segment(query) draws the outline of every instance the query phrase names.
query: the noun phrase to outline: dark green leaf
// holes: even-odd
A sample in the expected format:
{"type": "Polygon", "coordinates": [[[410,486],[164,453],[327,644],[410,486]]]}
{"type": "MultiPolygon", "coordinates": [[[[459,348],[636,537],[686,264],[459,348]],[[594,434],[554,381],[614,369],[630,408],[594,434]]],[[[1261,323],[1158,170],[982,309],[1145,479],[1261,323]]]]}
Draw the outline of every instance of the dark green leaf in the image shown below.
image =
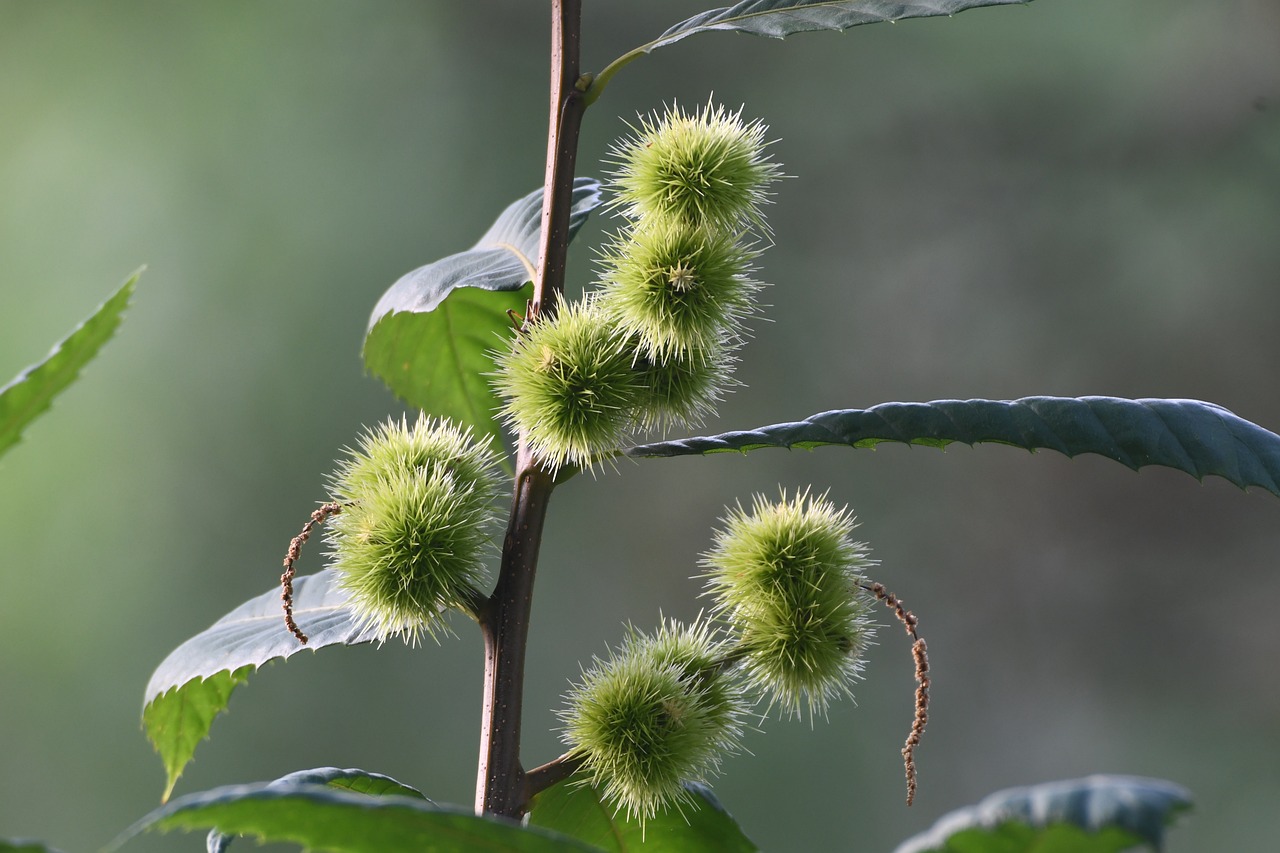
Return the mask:
{"type": "Polygon", "coordinates": [[[598,853],[596,849],[562,835],[497,818],[476,816],[468,809],[436,805],[420,799],[400,796],[370,796],[321,785],[297,785],[286,788],[258,784],[226,787],[181,797],[151,813],[125,832],[107,849],[114,851],[142,832],[158,829],[215,829],[220,832],[254,836],[261,841],[293,842],[311,849],[342,853],[537,853],[598,853]]]}
{"type": "Polygon", "coordinates": [[[116,292],[66,338],[54,347],[45,360],[28,368],[0,390],[0,455],[19,441],[23,430],[34,418],[49,408],[54,397],[69,386],[115,332],[141,273],[141,268],[124,282],[116,292]]]}
{"type": "Polygon", "coordinates": [[[560,783],[542,792],[533,800],[529,823],[563,833],[613,853],[624,853],[635,848],[664,853],[748,853],[758,850],[705,785],[690,783],[685,784],[692,800],[678,809],[672,808],[646,821],[643,826],[604,801],[596,788],[573,781],[560,783]]]}
{"type": "Polygon", "coordinates": [[[1216,405],[1193,400],[1029,397],[1011,401],[946,400],[923,403],[886,403],[864,410],[839,410],[820,413],[800,422],[776,424],[758,429],[642,445],[625,451],[631,457],[665,457],[754,450],[767,447],[808,448],[829,444],[868,448],[882,442],[897,442],[942,448],[951,443],[1000,443],[1032,450],[1051,449],[1071,457],[1086,453],[1100,454],[1136,470],[1151,464],[1178,469],[1198,478],[1217,475],[1242,488],[1258,486],[1280,496],[1280,437],[1216,405]]]}
{"type": "MultiPolygon", "coordinates": [[[[543,192],[541,188],[509,206],[473,248],[405,274],[381,297],[371,317],[363,351],[366,368],[388,385],[397,396],[432,415],[448,417],[460,424],[471,426],[480,437],[500,434],[493,413],[495,401],[487,376],[494,368],[490,352],[499,347],[512,326],[506,310],[523,312],[531,291],[521,289],[532,278],[524,262],[534,265],[538,260],[543,192]]],[[[574,185],[570,224],[570,239],[601,202],[600,182],[578,177],[574,185]]]]}
{"type": "Polygon", "coordinates": [[[1081,779],[1060,781],[1001,791],[984,798],[979,804],[946,814],[927,832],[907,840],[894,853],[1118,853],[1145,844],[1159,851],[1166,827],[1181,812],[1190,807],[1190,794],[1184,788],[1164,780],[1119,776],[1097,775],[1081,779]]]}
{"type": "Polygon", "coordinates": [[[41,842],[21,839],[0,839],[0,853],[59,853],[61,852],[41,842]]]}
{"type": "Polygon", "coordinates": [[[374,629],[361,623],[347,607],[347,594],[332,582],[335,576],[331,569],[294,580],[294,615],[297,624],[310,638],[304,647],[285,627],[278,587],[241,605],[204,631],[179,646],[160,665],[145,688],[143,722],[148,736],[163,762],[168,776],[164,797],[168,797],[199,742],[206,737],[215,717],[225,709],[233,690],[256,669],[270,660],[289,657],[304,649],[313,650],[335,644],[351,645],[379,639],[374,629]]]}
{"type": "MultiPolygon", "coordinates": [[[[277,790],[295,788],[301,786],[322,786],[351,791],[369,796],[404,796],[429,802],[420,792],[387,776],[356,769],[344,769],[325,767],[291,773],[268,784],[268,788],[277,790]]],[[[231,844],[232,837],[215,829],[210,832],[206,843],[207,853],[224,853],[231,844]]]]}
{"type": "Polygon", "coordinates": [[[971,8],[1000,5],[1025,5],[1029,0],[856,0],[744,0],[733,5],[709,10],[677,24],[653,40],[618,58],[596,77],[586,97],[593,102],[616,72],[635,58],[698,33],[714,31],[731,31],[782,39],[795,33],[820,30],[841,31],[863,24],[896,21],[911,18],[953,15],[971,8]]]}

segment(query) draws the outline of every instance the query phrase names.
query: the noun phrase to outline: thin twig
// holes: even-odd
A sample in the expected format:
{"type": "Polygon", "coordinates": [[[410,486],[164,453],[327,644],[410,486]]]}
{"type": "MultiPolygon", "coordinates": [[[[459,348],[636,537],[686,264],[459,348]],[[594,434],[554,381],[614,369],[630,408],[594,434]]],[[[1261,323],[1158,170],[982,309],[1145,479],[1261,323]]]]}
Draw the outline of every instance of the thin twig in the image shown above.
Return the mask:
{"type": "Polygon", "coordinates": [[[570,777],[584,765],[581,757],[572,753],[565,753],[549,762],[527,772],[525,779],[525,791],[526,801],[530,800],[539,793],[570,777]]]}
{"type": "Polygon", "coordinates": [[[928,720],[928,713],[930,678],[926,644],[917,631],[917,617],[903,606],[900,600],[880,583],[862,584],[863,589],[873,594],[881,601],[894,610],[896,616],[913,640],[912,652],[915,666],[915,676],[917,684],[913,722],[909,735],[902,750],[907,784],[907,806],[912,805],[917,787],[917,773],[914,757],[928,720]]]}
{"type": "Polygon", "coordinates": [[[299,534],[292,539],[283,562],[285,570],[280,579],[282,587],[282,597],[286,628],[303,644],[308,643],[308,638],[296,624],[293,614],[293,581],[295,574],[295,565],[300,555],[303,545],[307,542],[316,526],[321,524],[333,515],[340,513],[344,507],[341,503],[331,502],[322,505],[313,512],[299,534]]]}

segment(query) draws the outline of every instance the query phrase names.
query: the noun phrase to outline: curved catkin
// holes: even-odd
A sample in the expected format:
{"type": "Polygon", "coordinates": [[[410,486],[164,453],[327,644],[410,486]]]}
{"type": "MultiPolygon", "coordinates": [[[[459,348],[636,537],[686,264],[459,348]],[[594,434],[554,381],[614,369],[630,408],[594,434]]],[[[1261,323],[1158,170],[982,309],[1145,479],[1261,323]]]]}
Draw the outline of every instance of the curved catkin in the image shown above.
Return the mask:
{"type": "Polygon", "coordinates": [[[744,122],[740,114],[709,103],[700,110],[685,112],[675,103],[661,116],[642,116],[631,137],[621,140],[611,152],[617,167],[612,176],[616,206],[632,221],[668,221],[693,227],[735,232],[750,227],[766,230],[760,207],[768,200],[768,188],[780,175],[780,168],[767,157],[764,137],[766,127],[758,121],[744,122]]]}
{"type": "Polygon", "coordinates": [[[490,533],[496,520],[497,458],[486,443],[475,442],[468,432],[443,421],[422,417],[410,428],[405,420],[391,421],[369,430],[333,475],[332,490],[343,509],[330,520],[326,535],[339,585],[349,593],[352,609],[383,636],[402,635],[410,644],[446,629],[442,614],[452,607],[470,611],[484,577],[485,560],[491,547],[490,533]]]}
{"type": "Polygon", "coordinates": [[[504,401],[500,414],[513,430],[527,438],[533,451],[554,470],[566,465],[587,467],[618,447],[636,419],[636,407],[643,389],[638,372],[633,367],[633,355],[611,321],[592,299],[563,304],[556,317],[530,324],[508,351],[496,354],[498,370],[493,384],[504,401]]]}
{"type": "Polygon", "coordinates": [[[861,588],[863,569],[870,564],[863,544],[851,540],[855,519],[847,509],[838,509],[823,496],[815,498],[803,490],[790,499],[784,491],[776,503],[756,495],[750,513],[739,507],[730,511],[712,549],[703,558],[709,594],[714,598],[716,611],[738,633],[746,676],[785,711],[796,715],[806,704],[811,714],[823,713],[831,699],[849,694],[861,667],[861,656],[873,631],[867,615],[871,598],[861,588]]]}
{"type": "Polygon", "coordinates": [[[741,720],[748,707],[735,680],[724,671],[722,645],[704,623],[687,627],[669,621],[652,635],[634,633],[608,661],[597,660],[568,695],[568,708],[562,712],[565,741],[593,783],[601,788],[610,802],[643,821],[668,805],[686,800],[685,781],[700,781],[716,771],[723,756],[737,751],[743,728],[741,720]]]}

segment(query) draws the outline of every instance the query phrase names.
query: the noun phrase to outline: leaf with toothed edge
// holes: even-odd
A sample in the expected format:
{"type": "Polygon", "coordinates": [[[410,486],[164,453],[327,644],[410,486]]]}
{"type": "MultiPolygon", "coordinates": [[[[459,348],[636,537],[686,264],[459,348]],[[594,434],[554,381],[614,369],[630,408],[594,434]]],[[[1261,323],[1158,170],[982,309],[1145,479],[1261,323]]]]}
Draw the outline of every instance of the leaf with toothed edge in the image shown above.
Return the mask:
{"type": "Polygon", "coordinates": [[[167,799],[198,744],[207,736],[214,719],[226,708],[232,691],[265,662],[289,657],[305,649],[314,650],[334,644],[351,645],[384,639],[375,630],[353,614],[348,605],[348,594],[334,582],[336,576],[331,568],[294,580],[294,617],[299,627],[309,636],[309,644],[303,645],[285,628],[279,587],[246,602],[176,649],[159,666],[145,689],[143,722],[146,733],[164,763],[168,779],[163,797],[167,799]]]}
{"type": "Polygon", "coordinates": [[[999,791],[990,795],[974,806],[963,808],[942,816],[931,829],[900,844],[893,853],[974,853],[981,850],[996,853],[1048,853],[1053,850],[1074,853],[1118,853],[1144,845],[1159,851],[1166,827],[1192,804],[1188,790],[1165,780],[1126,776],[1096,775],[1081,779],[1065,780],[999,791]]]}
{"type": "MultiPolygon", "coordinates": [[[[495,398],[487,376],[495,370],[491,355],[512,327],[506,311],[522,312],[531,293],[529,266],[538,262],[543,192],[541,188],[509,205],[473,247],[407,273],[387,290],[374,308],[362,350],[366,369],[384,382],[399,398],[431,415],[448,418],[461,425],[470,426],[480,438],[501,433],[494,415],[495,398]]],[[[574,182],[569,228],[570,240],[602,201],[599,181],[578,177],[574,182]]]]}
{"type": "Polygon", "coordinates": [[[1051,449],[1071,457],[1087,453],[1102,455],[1135,470],[1151,465],[1173,468],[1197,477],[1219,476],[1241,488],[1260,487],[1280,497],[1280,436],[1211,403],[1180,399],[1127,399],[1095,396],[1077,398],[1031,397],[1008,401],[976,400],[944,400],[925,403],[886,403],[863,410],[834,410],[798,422],[777,424],[757,429],[641,445],[623,452],[633,458],[686,456],[736,451],[744,452],[769,447],[802,449],[835,444],[867,449],[885,441],[942,448],[952,443],[1000,443],[1030,450],[1051,449]]]}
{"type": "Polygon", "coordinates": [[[529,819],[531,824],[564,833],[612,853],[623,853],[635,849],[658,850],[668,853],[751,853],[758,849],[746,836],[732,816],[722,806],[708,787],[699,783],[685,783],[684,787],[690,798],[689,802],[673,806],[642,823],[619,812],[603,798],[599,790],[583,782],[580,776],[559,783],[538,794],[533,801],[529,819]]]}
{"type": "Polygon", "coordinates": [[[135,272],[89,317],[53,348],[45,360],[26,369],[0,390],[0,455],[19,441],[26,426],[51,406],[53,399],[75,381],[83,369],[115,333],[133,294],[136,283],[143,270],[135,272]]]}

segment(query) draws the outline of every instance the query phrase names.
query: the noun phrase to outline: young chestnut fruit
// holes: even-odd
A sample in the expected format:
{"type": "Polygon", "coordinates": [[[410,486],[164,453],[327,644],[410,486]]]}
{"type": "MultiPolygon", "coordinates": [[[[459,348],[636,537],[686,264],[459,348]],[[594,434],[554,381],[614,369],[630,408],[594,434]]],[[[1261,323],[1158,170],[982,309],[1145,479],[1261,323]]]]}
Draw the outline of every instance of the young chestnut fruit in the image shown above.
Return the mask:
{"type": "Polygon", "coordinates": [[[484,560],[491,545],[489,533],[497,519],[498,461],[488,442],[480,442],[448,421],[420,416],[411,428],[405,419],[391,420],[367,431],[334,473],[330,491],[344,509],[330,520],[326,533],[332,566],[356,613],[384,637],[399,635],[415,645],[424,634],[434,637],[445,626],[443,613],[452,607],[469,611],[484,577],[484,560]]]}
{"type": "Polygon", "coordinates": [[[711,549],[703,558],[709,594],[715,599],[715,613],[731,625],[738,636],[746,677],[790,715],[799,714],[803,701],[812,715],[824,712],[830,699],[851,694],[851,685],[861,670],[861,655],[873,631],[867,615],[873,600],[863,588],[863,570],[871,564],[865,545],[850,538],[857,521],[847,508],[838,509],[824,496],[812,497],[806,489],[789,498],[784,490],[776,503],[757,494],[749,513],[740,506],[729,511],[711,549]]]}
{"type": "Polygon", "coordinates": [[[616,449],[636,420],[636,408],[643,391],[640,374],[633,367],[633,354],[607,313],[589,295],[579,302],[563,302],[558,313],[550,319],[540,319],[526,326],[508,350],[495,356],[498,367],[494,384],[504,402],[500,414],[514,432],[526,436],[533,452],[554,470],[566,465],[590,467],[603,455],[616,449]]]}
{"type": "Polygon", "coordinates": [[[607,661],[597,660],[568,695],[568,708],[560,713],[564,726],[563,737],[573,755],[581,759],[590,783],[600,788],[611,803],[643,822],[660,809],[689,799],[683,782],[701,781],[717,770],[722,757],[737,751],[748,706],[737,681],[725,670],[724,647],[705,622],[687,626],[668,620],[652,636],[633,632],[607,661]]]}
{"type": "Polygon", "coordinates": [[[758,121],[744,123],[740,114],[709,103],[699,111],[685,112],[675,104],[662,116],[642,116],[631,137],[621,140],[611,151],[616,167],[611,177],[615,192],[615,204],[627,217],[646,226],[655,222],[672,222],[698,228],[736,232],[749,228],[767,229],[760,209],[768,199],[768,186],[781,175],[779,166],[768,159],[764,137],[767,128],[758,121]]]}

